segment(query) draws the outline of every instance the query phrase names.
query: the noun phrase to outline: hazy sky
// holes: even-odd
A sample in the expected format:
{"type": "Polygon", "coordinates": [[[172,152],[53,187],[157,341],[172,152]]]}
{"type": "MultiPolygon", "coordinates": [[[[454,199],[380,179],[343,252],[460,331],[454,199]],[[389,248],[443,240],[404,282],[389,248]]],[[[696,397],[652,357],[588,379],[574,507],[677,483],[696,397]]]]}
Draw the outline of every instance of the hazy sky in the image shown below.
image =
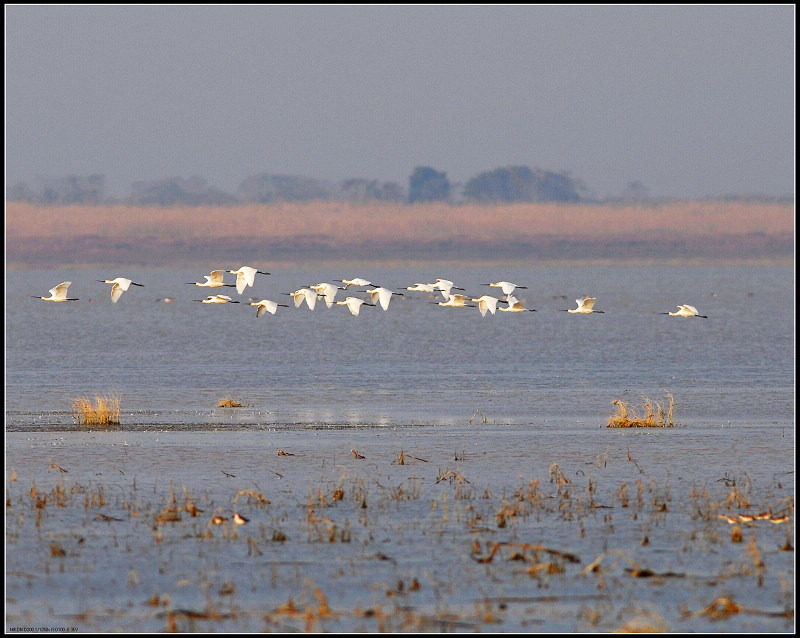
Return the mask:
{"type": "Polygon", "coordinates": [[[431,166],[461,184],[481,172],[512,164],[568,172],[598,197],[621,194],[629,182],[639,180],[652,196],[698,197],[723,194],[794,195],[795,155],[795,5],[676,6],[396,5],[169,6],[5,5],[6,185],[68,175],[105,174],[110,195],[126,196],[133,182],[197,175],[231,194],[246,177],[260,173],[301,175],[336,182],[353,176],[399,182],[404,188],[415,166],[431,166]]]}

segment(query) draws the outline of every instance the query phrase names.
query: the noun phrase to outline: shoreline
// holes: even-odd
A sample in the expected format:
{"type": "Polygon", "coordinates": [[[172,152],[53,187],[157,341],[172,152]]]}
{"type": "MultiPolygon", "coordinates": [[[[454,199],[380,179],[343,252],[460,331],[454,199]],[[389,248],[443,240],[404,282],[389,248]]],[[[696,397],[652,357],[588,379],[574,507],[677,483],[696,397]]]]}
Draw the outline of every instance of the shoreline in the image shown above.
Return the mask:
{"type": "Polygon", "coordinates": [[[223,207],[43,206],[11,202],[6,205],[6,267],[21,268],[90,265],[193,266],[214,261],[302,265],[331,263],[414,264],[421,262],[446,264],[625,264],[794,263],[794,204],[788,203],[689,200],[648,205],[528,204],[451,206],[443,204],[411,205],[375,205],[334,202],[285,203],[223,207]]]}

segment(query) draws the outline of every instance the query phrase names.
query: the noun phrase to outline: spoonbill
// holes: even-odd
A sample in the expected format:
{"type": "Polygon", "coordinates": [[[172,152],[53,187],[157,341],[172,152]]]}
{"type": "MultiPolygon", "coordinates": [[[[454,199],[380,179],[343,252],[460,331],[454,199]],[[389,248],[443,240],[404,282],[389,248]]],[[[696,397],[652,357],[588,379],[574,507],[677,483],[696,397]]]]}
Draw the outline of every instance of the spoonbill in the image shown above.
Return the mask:
{"type": "Polygon", "coordinates": [[[350,280],[345,279],[337,280],[344,284],[344,290],[348,289],[350,286],[359,287],[364,287],[374,285],[370,281],[357,277],[350,280]]]}
{"type": "Polygon", "coordinates": [[[278,307],[283,307],[288,308],[289,306],[284,304],[280,304],[274,301],[263,299],[262,300],[255,302],[250,303],[251,306],[257,306],[257,317],[261,317],[267,312],[274,315],[276,312],[278,307]]]}
{"type": "Polygon", "coordinates": [[[345,299],[346,300],[336,302],[337,305],[346,305],[354,316],[358,316],[362,305],[367,305],[374,306],[375,304],[366,301],[362,299],[350,296],[345,299]]]}
{"type": "Polygon", "coordinates": [[[595,313],[604,313],[604,311],[593,310],[593,308],[596,298],[585,296],[576,300],[577,308],[573,309],[566,309],[567,312],[572,313],[586,314],[595,313]]]}
{"type": "Polygon", "coordinates": [[[503,294],[507,296],[512,294],[515,289],[527,289],[527,286],[521,286],[511,282],[505,281],[501,281],[497,282],[485,284],[492,287],[500,288],[502,290],[503,294]]]}
{"type": "Polygon", "coordinates": [[[487,311],[495,315],[497,308],[497,304],[500,300],[498,298],[488,295],[484,295],[480,297],[471,299],[471,301],[479,303],[477,306],[480,311],[482,316],[486,315],[487,311]]]}
{"type": "Polygon", "coordinates": [[[129,279],[122,277],[118,277],[112,280],[98,280],[99,282],[107,284],[112,284],[111,295],[112,302],[116,303],[121,296],[122,292],[128,290],[131,285],[142,287],[144,286],[129,279]]]}
{"type": "Polygon", "coordinates": [[[500,307],[499,310],[505,312],[514,312],[535,311],[535,309],[524,308],[524,302],[510,294],[506,296],[505,302],[507,303],[507,307],[500,307]]]}
{"type": "Polygon", "coordinates": [[[293,297],[295,306],[298,309],[304,301],[305,301],[309,309],[314,310],[317,298],[317,294],[316,291],[306,288],[301,288],[291,293],[283,293],[293,297]]]}
{"type": "Polygon", "coordinates": [[[70,281],[66,281],[61,283],[49,290],[51,296],[47,297],[41,296],[42,297],[32,296],[39,299],[56,302],[77,301],[77,298],[67,298],[67,291],[72,282],[70,281]]]}
{"type": "Polygon", "coordinates": [[[209,287],[213,288],[222,287],[235,287],[234,284],[225,284],[223,281],[225,271],[221,269],[216,270],[212,270],[210,275],[205,275],[206,282],[187,282],[188,284],[203,287],[209,287]]]}
{"type": "Polygon", "coordinates": [[[670,316],[692,317],[709,318],[706,316],[700,315],[698,311],[694,306],[688,305],[677,305],[678,311],[674,312],[658,313],[661,314],[666,314],[670,316]]]}
{"type": "Polygon", "coordinates": [[[243,266],[237,270],[229,270],[228,272],[237,275],[236,286],[238,294],[242,294],[244,290],[247,286],[253,286],[256,273],[257,274],[270,275],[270,272],[261,271],[255,268],[247,266],[243,266]]]}
{"type": "Polygon", "coordinates": [[[398,293],[383,287],[377,287],[365,292],[371,296],[371,301],[374,305],[378,301],[385,312],[388,309],[389,303],[393,294],[395,295],[404,296],[402,293],[398,293]]]}
{"type": "Polygon", "coordinates": [[[216,295],[211,295],[202,300],[194,300],[200,302],[204,304],[215,304],[236,303],[240,303],[239,301],[233,300],[227,295],[218,294],[216,295]]]}
{"type": "Polygon", "coordinates": [[[435,292],[437,288],[436,288],[435,284],[430,284],[416,283],[412,286],[405,287],[407,290],[412,291],[426,292],[431,293],[435,292]]]}
{"type": "Polygon", "coordinates": [[[467,295],[457,294],[449,294],[444,302],[430,302],[432,303],[436,303],[441,306],[452,307],[467,307],[468,305],[466,302],[471,299],[467,295]]]}
{"type": "Polygon", "coordinates": [[[334,304],[337,291],[343,288],[327,282],[325,283],[320,283],[313,286],[309,286],[309,288],[315,291],[317,295],[323,297],[329,309],[334,304]]]}
{"type": "Polygon", "coordinates": [[[447,301],[451,291],[453,289],[464,291],[464,288],[456,287],[452,281],[439,278],[437,279],[433,286],[441,291],[444,298],[447,301]]]}

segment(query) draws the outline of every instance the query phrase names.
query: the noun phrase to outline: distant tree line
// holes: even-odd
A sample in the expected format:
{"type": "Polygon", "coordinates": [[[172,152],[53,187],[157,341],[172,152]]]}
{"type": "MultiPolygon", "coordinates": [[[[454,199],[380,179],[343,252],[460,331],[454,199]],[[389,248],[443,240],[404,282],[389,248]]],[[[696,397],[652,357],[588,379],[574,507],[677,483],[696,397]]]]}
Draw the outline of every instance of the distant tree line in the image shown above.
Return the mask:
{"type": "MultiPolygon", "coordinates": [[[[60,179],[46,180],[37,189],[20,182],[8,188],[6,194],[6,202],[29,202],[48,205],[91,205],[117,203],[144,206],[187,206],[230,205],[244,203],[303,202],[319,200],[408,203],[444,202],[452,204],[467,203],[562,202],[572,203],[592,201],[582,180],[570,176],[568,172],[557,172],[524,166],[509,166],[479,173],[464,184],[452,184],[445,173],[428,166],[417,166],[410,176],[407,190],[397,183],[361,178],[350,178],[336,184],[304,176],[262,173],[248,177],[241,182],[235,194],[228,193],[207,184],[202,177],[178,178],[132,183],[131,194],[121,200],[105,198],[105,176],[97,174],[86,176],[70,175],[60,179]]],[[[622,196],[604,201],[629,203],[648,201],[647,189],[638,181],[630,182],[622,196]]],[[[754,196],[727,196],[728,199],[752,198],[754,196]]],[[[787,198],[755,198],[782,201],[787,198]]]]}

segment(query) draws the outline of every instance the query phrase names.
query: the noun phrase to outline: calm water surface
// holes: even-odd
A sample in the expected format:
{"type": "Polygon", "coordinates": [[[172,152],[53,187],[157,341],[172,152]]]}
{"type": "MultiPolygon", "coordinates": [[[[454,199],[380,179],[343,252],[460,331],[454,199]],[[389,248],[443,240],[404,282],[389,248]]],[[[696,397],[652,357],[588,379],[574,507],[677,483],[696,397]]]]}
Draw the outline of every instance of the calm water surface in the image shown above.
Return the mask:
{"type": "Polygon", "coordinates": [[[490,269],[288,270],[261,277],[239,297],[234,288],[222,289],[242,300],[267,298],[292,305],[287,293],[305,285],[359,276],[393,289],[446,277],[476,296],[500,292],[483,284],[503,278],[528,287],[519,294],[535,312],[480,315],[476,308],[441,308],[425,293],[409,292],[393,299],[388,310],[365,306],[356,318],[344,306],[290,307],[259,319],[250,305],[205,305],[195,302],[215,290],[186,285],[208,273],[164,270],[9,272],[6,277],[6,430],[71,427],[70,406],[77,397],[119,392],[124,425],[165,427],[335,425],[414,425],[467,423],[477,410],[491,422],[512,424],[581,423],[604,425],[619,398],[641,406],[641,394],[666,404],[666,392],[675,396],[675,419],[681,423],[763,423],[794,426],[794,272],[788,267],[650,267],[490,269]],[[33,299],[64,279],[73,281],[69,293],[81,301],[57,304],[33,299]],[[131,287],[115,305],[110,301],[110,286],[95,281],[119,275],[130,277],[146,288],[131,287]],[[585,316],[561,312],[585,294],[597,297],[595,308],[606,313],[585,316]],[[687,302],[710,319],[688,319],[658,315],[687,302]],[[241,410],[217,409],[218,400],[229,397],[245,405],[241,410]]]}
{"type": "Polygon", "coordinates": [[[186,285],[208,273],[160,270],[11,272],[6,275],[6,631],[50,626],[85,631],[330,631],[597,632],[643,627],[682,632],[794,632],[794,272],[790,267],[524,268],[520,269],[290,270],[259,278],[242,296],[287,301],[285,293],[310,284],[360,276],[391,288],[447,277],[476,295],[492,292],[486,282],[505,279],[528,286],[520,295],[535,312],[481,317],[476,309],[439,308],[426,294],[407,292],[384,310],[366,306],[356,318],[343,307],[285,308],[259,319],[251,305],[201,305],[209,290],[186,285]],[[641,409],[642,394],[665,405],[667,392],[675,396],[674,428],[605,429],[616,398],[641,409]],[[69,412],[75,398],[115,392],[121,396],[122,426],[115,431],[78,429],[69,412]],[[143,284],[111,304],[109,286],[94,281],[121,275],[143,284]],[[742,523],[739,540],[723,516],[766,512],[789,521],[742,523]],[[79,302],[58,304],[34,299],[65,279],[79,302]],[[562,312],[585,294],[597,297],[599,314],[584,316],[562,312]],[[547,557],[532,546],[571,554],[552,573],[539,571],[547,557]],[[212,524],[212,516],[239,511],[251,521],[241,528],[212,524]],[[688,319],[659,315],[688,302],[709,319],[688,319]],[[718,619],[703,611],[731,599],[743,609],[718,619]],[[179,520],[159,522],[160,514],[180,506],[179,520]],[[243,408],[217,408],[226,396],[245,404],[243,408]],[[242,495],[254,492],[267,496],[269,505],[242,495]],[[650,577],[633,577],[633,565],[650,571],[650,577]],[[335,613],[321,615],[320,595],[335,613]],[[188,499],[202,512],[188,515],[188,499]]]}

